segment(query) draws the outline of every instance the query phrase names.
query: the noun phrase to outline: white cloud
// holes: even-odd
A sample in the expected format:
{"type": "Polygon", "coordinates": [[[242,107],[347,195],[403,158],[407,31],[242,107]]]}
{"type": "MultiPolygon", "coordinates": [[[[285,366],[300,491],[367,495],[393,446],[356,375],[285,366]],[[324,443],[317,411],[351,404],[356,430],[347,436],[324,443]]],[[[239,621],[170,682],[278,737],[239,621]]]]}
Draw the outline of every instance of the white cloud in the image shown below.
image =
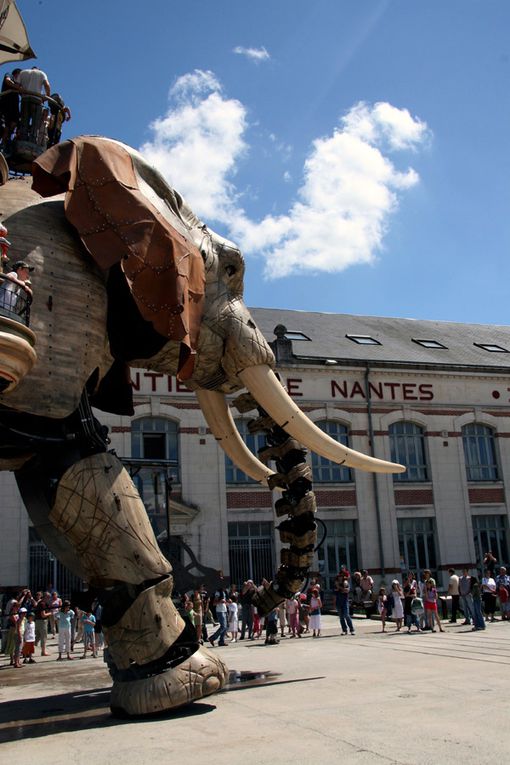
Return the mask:
{"type": "Polygon", "coordinates": [[[246,110],[238,100],[223,98],[219,84],[211,72],[197,71],[179,78],[170,92],[170,105],[166,115],[153,121],[150,126],[154,137],[140,148],[141,152],[193,206],[195,212],[206,220],[222,221],[232,214],[232,207],[235,203],[235,189],[230,179],[235,173],[236,164],[247,149],[243,136],[246,126],[246,110]]]}
{"type": "Polygon", "coordinates": [[[371,107],[364,102],[360,102],[352,108],[346,116],[342,118],[342,124],[346,132],[367,142],[382,146],[386,143],[390,149],[395,150],[414,149],[428,138],[428,129],[426,124],[417,118],[413,118],[407,109],[399,109],[386,102],[380,102],[371,107]]]}
{"type": "MultiPolygon", "coordinates": [[[[304,165],[302,183],[296,200],[290,204],[287,214],[279,216],[268,215],[259,221],[252,220],[240,206],[240,197],[233,182],[238,163],[247,152],[245,136],[247,125],[246,109],[240,102],[223,96],[220,85],[212,73],[196,71],[179,79],[170,91],[171,102],[167,115],[152,122],[153,140],[141,147],[142,152],[188,200],[197,214],[211,224],[220,222],[245,253],[263,257],[266,263],[265,272],[268,279],[308,272],[339,272],[352,265],[373,262],[381,249],[392,215],[396,212],[401,194],[418,183],[419,177],[413,167],[401,172],[391,161],[387,152],[416,150],[429,139],[429,131],[425,123],[388,103],[356,104],[339,122],[330,135],[314,140],[304,165]]],[[[285,181],[291,179],[287,171],[285,181]]]]}
{"type": "Polygon", "coordinates": [[[234,54],[242,55],[254,62],[259,63],[270,59],[270,55],[265,47],[257,48],[246,47],[240,46],[236,46],[233,50],[234,54]]]}

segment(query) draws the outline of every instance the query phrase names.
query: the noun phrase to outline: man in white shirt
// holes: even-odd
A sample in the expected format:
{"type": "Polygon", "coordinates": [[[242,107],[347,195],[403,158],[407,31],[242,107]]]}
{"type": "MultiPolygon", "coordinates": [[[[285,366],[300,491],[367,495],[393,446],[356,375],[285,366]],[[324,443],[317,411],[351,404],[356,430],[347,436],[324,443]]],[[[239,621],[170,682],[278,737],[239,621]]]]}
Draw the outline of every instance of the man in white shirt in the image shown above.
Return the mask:
{"type": "Polygon", "coordinates": [[[41,124],[42,118],[42,110],[43,94],[50,96],[50,85],[46,74],[36,66],[29,69],[22,70],[19,76],[19,83],[21,90],[21,107],[20,130],[20,139],[33,142],[37,142],[37,138],[41,124]]]}
{"type": "Polygon", "coordinates": [[[451,596],[451,616],[450,623],[455,623],[457,620],[457,612],[459,608],[460,596],[459,581],[459,577],[453,568],[449,568],[449,574],[448,595],[451,596]]]}

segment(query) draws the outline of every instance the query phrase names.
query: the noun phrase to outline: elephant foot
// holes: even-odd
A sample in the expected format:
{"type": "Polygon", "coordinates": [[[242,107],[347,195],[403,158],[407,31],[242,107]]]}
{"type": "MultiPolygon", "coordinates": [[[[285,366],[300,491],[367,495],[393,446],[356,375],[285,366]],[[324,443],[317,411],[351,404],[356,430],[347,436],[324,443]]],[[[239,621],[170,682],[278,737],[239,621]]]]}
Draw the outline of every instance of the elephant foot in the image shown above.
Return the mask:
{"type": "Polygon", "coordinates": [[[115,679],[112,688],[110,706],[112,714],[119,717],[137,717],[159,713],[176,709],[219,691],[226,683],[229,673],[225,664],[214,654],[202,645],[195,653],[178,665],[146,678],[123,681],[115,679]]]}

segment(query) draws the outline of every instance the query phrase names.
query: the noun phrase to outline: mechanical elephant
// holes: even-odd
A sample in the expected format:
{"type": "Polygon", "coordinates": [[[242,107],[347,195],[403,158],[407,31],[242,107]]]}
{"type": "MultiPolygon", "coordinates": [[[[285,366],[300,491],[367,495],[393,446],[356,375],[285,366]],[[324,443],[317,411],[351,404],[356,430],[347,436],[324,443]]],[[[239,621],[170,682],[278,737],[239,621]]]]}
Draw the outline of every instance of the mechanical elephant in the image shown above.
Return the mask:
{"type": "Polygon", "coordinates": [[[268,610],[299,589],[314,551],[313,496],[303,446],[333,461],[372,472],[400,472],[404,467],[355,452],[330,438],[305,417],[275,377],[273,353],[243,303],[244,261],[237,247],[213,232],[195,216],[181,196],[134,150],[106,138],[82,137],[53,147],[34,163],[32,190],[27,180],[13,179],[0,188],[0,212],[17,255],[35,266],[30,327],[33,337],[19,331],[11,317],[0,317],[0,469],[13,470],[32,521],[52,551],[75,572],[104,592],[103,621],[113,682],[111,707],[122,714],[139,715],[177,707],[220,689],[225,682],[228,670],[215,654],[195,642],[173,604],[171,567],[158,548],[142,503],[121,462],[109,451],[106,433],[92,413],[92,407],[120,414],[132,414],[129,367],[140,367],[179,377],[195,392],[208,425],[223,449],[244,472],[263,484],[284,489],[276,513],[287,518],[280,526],[282,540],[291,543],[274,578],[255,595],[259,609],[268,610]],[[263,460],[249,452],[236,430],[225,396],[245,388],[244,407],[258,409],[258,423],[270,436],[263,460]],[[25,348],[27,360],[24,367],[17,361],[25,348]],[[265,463],[276,460],[276,473],[265,463]],[[10,348],[17,332],[17,352],[10,348]]]}

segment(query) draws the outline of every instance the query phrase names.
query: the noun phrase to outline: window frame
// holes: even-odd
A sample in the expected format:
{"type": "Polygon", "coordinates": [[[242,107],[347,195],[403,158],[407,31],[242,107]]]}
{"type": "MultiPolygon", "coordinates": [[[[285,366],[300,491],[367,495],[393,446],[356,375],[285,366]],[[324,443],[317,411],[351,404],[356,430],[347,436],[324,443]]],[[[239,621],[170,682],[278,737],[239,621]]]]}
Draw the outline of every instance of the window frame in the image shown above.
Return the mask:
{"type": "Polygon", "coordinates": [[[389,425],[388,430],[392,461],[406,466],[406,472],[392,475],[394,483],[425,483],[430,482],[430,465],[426,440],[425,429],[422,425],[411,420],[402,419],[389,425]],[[415,432],[408,432],[396,433],[392,431],[400,426],[414,428],[415,432]],[[403,451],[396,442],[396,437],[405,445],[403,451]],[[411,459],[413,451],[417,456],[414,465],[411,459]],[[421,455],[422,461],[417,460],[421,455]],[[414,446],[410,447],[411,442],[414,446]]]}
{"type": "MultiPolygon", "coordinates": [[[[259,433],[251,434],[248,429],[248,419],[240,417],[235,419],[235,425],[241,438],[251,453],[257,456],[259,450],[266,447],[266,439],[264,433],[259,433]]],[[[258,481],[250,477],[239,468],[235,464],[226,453],[224,462],[225,470],[225,479],[227,486],[252,485],[258,485],[258,481]]]]}
{"type": "MultiPolygon", "coordinates": [[[[311,464],[313,482],[319,484],[354,483],[354,478],[351,468],[336,463],[313,452],[311,452],[310,460],[311,464]],[[338,477],[333,477],[334,471],[338,471],[338,477]],[[328,473],[330,477],[326,477],[328,473]]],[[[332,438],[347,447],[349,447],[349,427],[344,423],[339,420],[324,418],[314,421],[315,425],[332,438]],[[330,431],[335,430],[342,429],[344,433],[335,433],[330,431]],[[345,440],[340,440],[339,436],[345,436],[345,440]]]]}
{"type": "Polygon", "coordinates": [[[496,432],[493,427],[484,423],[471,422],[463,426],[461,430],[467,481],[470,483],[499,482],[501,473],[499,461],[499,456],[496,441],[496,432]],[[488,453],[492,451],[492,462],[482,461],[481,457],[484,450],[488,453]],[[471,462],[470,457],[473,456],[475,449],[481,459],[471,462]],[[468,443],[468,439],[476,439],[476,444],[468,443]],[[471,429],[478,432],[469,433],[467,429],[471,429]],[[479,471],[479,476],[475,478],[475,471],[479,471]]]}

